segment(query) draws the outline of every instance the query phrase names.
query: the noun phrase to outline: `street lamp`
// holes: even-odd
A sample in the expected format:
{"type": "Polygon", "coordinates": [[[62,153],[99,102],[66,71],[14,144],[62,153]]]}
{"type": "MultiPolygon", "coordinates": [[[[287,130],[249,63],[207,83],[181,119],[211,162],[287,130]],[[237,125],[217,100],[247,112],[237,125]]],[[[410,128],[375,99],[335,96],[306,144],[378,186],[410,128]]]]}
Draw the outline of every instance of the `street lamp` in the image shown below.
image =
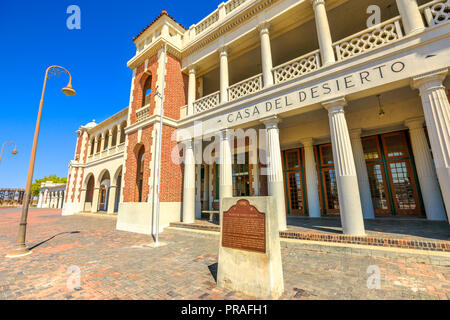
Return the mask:
{"type": "Polygon", "coordinates": [[[10,144],[14,144],[14,149],[11,153],[14,155],[15,155],[19,152],[17,152],[17,147],[16,143],[12,142],[5,142],[4,144],[3,142],[2,150],[0,154],[0,163],[1,163],[3,152],[6,145],[10,144]]]}
{"type": "Polygon", "coordinates": [[[76,94],[75,90],[72,88],[71,81],[72,79],[70,73],[65,68],[58,66],[49,66],[46,71],[43,86],[40,103],[36,125],[30,161],[26,186],[24,197],[24,203],[23,203],[21,220],[19,226],[18,237],[16,247],[15,249],[8,253],[7,257],[17,257],[26,255],[31,253],[31,252],[25,243],[26,233],[27,219],[31,190],[32,181],[34,168],[37,145],[44,97],[47,79],[53,77],[58,77],[65,73],[69,75],[69,84],[61,91],[68,96],[72,96],[76,94]]]}

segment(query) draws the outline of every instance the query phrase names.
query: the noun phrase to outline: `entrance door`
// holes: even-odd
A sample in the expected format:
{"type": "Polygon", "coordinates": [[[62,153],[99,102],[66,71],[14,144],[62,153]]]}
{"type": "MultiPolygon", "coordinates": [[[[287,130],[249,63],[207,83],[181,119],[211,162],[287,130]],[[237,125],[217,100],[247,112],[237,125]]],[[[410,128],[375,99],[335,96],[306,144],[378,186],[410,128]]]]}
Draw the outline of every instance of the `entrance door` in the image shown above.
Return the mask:
{"type": "Polygon", "coordinates": [[[303,154],[302,149],[292,149],[284,152],[284,161],[283,165],[285,174],[284,177],[287,191],[288,214],[299,215],[305,215],[305,184],[303,162],[303,154]]]}
{"type": "Polygon", "coordinates": [[[318,163],[318,169],[321,185],[321,194],[322,212],[325,214],[339,214],[339,203],[337,185],[332,149],[332,144],[326,144],[318,146],[318,152],[319,160],[315,162],[318,163]]]}
{"type": "Polygon", "coordinates": [[[372,197],[375,213],[381,215],[421,215],[422,212],[411,153],[408,146],[406,132],[396,132],[377,136],[368,137],[362,139],[372,197]]]}
{"type": "Polygon", "coordinates": [[[103,185],[100,186],[99,197],[99,210],[101,211],[105,211],[106,209],[106,187],[103,185]]]}

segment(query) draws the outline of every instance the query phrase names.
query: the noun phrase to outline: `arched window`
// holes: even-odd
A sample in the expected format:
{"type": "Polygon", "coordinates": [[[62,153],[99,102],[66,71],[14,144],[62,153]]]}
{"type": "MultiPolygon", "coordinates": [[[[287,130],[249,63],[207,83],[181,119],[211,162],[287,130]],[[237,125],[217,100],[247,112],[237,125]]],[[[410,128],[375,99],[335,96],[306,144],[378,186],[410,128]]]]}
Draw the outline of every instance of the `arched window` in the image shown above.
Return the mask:
{"type": "Polygon", "coordinates": [[[146,80],[144,84],[143,91],[143,98],[142,100],[143,102],[142,106],[145,106],[149,104],[150,103],[151,91],[152,78],[150,75],[146,80]]]}
{"type": "Polygon", "coordinates": [[[102,149],[107,150],[109,146],[109,138],[110,134],[109,131],[106,131],[104,138],[104,148],[102,149]]]}
{"type": "Polygon", "coordinates": [[[95,137],[93,137],[91,141],[91,146],[90,155],[93,155],[95,150],[95,137]]]}
{"type": "Polygon", "coordinates": [[[117,126],[114,126],[112,130],[112,142],[111,147],[116,146],[117,142],[117,135],[118,131],[117,126]]]}
{"type": "Polygon", "coordinates": [[[145,154],[145,150],[144,146],[141,146],[137,154],[137,171],[136,180],[138,192],[138,202],[143,202],[143,184],[144,172],[145,154]]]}
{"type": "Polygon", "coordinates": [[[125,141],[125,133],[126,121],[123,121],[120,126],[120,144],[124,143],[125,141]]]}
{"type": "Polygon", "coordinates": [[[101,150],[101,146],[102,136],[100,133],[97,137],[97,148],[96,153],[99,153],[101,150]]]}

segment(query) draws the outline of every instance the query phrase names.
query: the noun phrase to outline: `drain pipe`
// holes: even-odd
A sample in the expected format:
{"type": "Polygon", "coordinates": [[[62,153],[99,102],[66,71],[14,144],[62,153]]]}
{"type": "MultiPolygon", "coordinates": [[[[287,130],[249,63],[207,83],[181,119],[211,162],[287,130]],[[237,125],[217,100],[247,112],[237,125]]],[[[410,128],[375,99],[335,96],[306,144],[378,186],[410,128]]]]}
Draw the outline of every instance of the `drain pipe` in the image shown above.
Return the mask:
{"type": "Polygon", "coordinates": [[[156,223],[155,246],[159,245],[159,225],[160,203],[160,192],[161,170],[161,163],[162,141],[163,120],[164,108],[164,97],[166,68],[167,58],[167,44],[164,44],[164,53],[163,66],[162,85],[161,92],[159,95],[161,99],[160,122],[158,137],[158,150],[159,148],[158,154],[157,169],[156,171],[157,175],[156,188],[154,188],[154,192],[156,190],[156,223]]]}

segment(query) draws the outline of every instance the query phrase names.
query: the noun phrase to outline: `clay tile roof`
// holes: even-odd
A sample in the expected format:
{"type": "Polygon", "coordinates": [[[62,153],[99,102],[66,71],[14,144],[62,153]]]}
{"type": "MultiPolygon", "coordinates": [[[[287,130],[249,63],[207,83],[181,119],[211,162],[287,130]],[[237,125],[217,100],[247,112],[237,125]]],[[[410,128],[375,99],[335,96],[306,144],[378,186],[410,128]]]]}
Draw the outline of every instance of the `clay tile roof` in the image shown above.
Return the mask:
{"type": "Polygon", "coordinates": [[[161,14],[157,17],[146,27],[136,36],[133,38],[133,42],[135,40],[141,35],[149,28],[159,19],[164,15],[165,15],[171,19],[184,29],[186,30],[188,29],[181,24],[176,21],[173,17],[168,14],[166,10],[162,10],[161,14]]]}

